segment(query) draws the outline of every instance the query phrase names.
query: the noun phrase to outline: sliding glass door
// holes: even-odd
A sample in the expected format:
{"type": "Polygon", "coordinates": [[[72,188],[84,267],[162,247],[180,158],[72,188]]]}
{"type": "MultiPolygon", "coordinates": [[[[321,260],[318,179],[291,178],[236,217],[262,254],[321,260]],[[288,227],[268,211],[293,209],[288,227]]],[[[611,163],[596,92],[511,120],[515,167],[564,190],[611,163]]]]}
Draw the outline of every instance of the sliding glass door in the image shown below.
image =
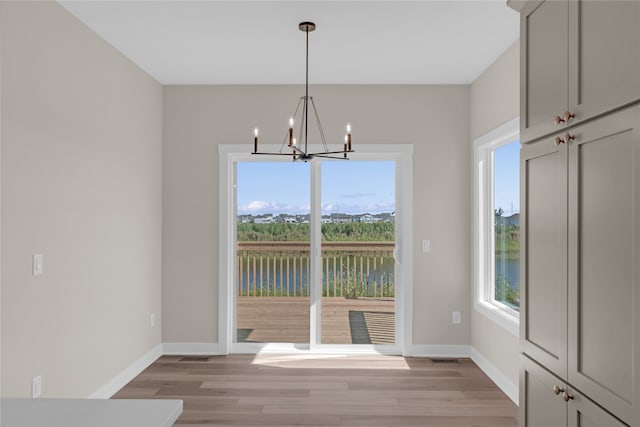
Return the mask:
{"type": "Polygon", "coordinates": [[[236,163],[235,220],[236,249],[234,286],[235,316],[234,343],[262,348],[272,344],[290,344],[297,348],[307,348],[322,345],[394,345],[396,341],[396,280],[394,254],[396,238],[395,215],[396,161],[322,161],[315,158],[314,163],[261,161],[236,163]]]}
{"type": "Polygon", "coordinates": [[[395,264],[393,256],[395,245],[395,163],[391,161],[350,161],[346,162],[323,162],[321,166],[321,207],[322,211],[321,240],[321,283],[322,288],[321,309],[321,344],[367,344],[382,345],[395,343],[395,264]]]}
{"type": "Polygon", "coordinates": [[[310,241],[309,237],[310,199],[310,164],[302,162],[245,162],[237,164],[237,226],[236,230],[237,252],[236,315],[236,343],[281,343],[308,344],[310,340],[310,241]]]}

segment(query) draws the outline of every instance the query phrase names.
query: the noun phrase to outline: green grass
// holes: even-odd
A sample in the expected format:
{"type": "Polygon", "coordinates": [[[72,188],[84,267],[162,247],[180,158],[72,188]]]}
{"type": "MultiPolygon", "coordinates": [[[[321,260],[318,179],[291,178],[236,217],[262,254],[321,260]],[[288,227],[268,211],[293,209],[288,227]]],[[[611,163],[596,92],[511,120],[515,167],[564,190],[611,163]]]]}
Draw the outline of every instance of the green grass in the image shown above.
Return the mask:
{"type": "Polygon", "coordinates": [[[510,226],[504,225],[495,226],[495,254],[496,258],[512,260],[518,260],[520,257],[520,230],[519,226],[511,225],[510,226]]]}
{"type": "MultiPolygon", "coordinates": [[[[393,242],[395,239],[395,234],[394,223],[379,223],[356,223],[334,224],[322,224],[321,229],[322,237],[323,241],[364,241],[393,242]]],[[[286,224],[282,223],[272,224],[253,224],[248,223],[237,225],[237,241],[242,242],[275,241],[308,241],[310,238],[310,231],[309,224],[286,224]]]]}

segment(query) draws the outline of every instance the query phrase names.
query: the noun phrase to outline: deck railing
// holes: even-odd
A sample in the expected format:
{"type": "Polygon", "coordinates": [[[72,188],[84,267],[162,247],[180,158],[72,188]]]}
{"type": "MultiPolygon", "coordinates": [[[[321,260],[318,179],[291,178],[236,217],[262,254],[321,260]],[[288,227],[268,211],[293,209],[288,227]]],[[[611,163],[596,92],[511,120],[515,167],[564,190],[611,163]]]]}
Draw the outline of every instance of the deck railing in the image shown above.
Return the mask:
{"type": "MultiPolygon", "coordinates": [[[[322,244],[322,295],[329,297],[393,297],[395,293],[394,274],[393,242],[327,242],[322,244]]],[[[310,262],[308,242],[238,242],[237,254],[238,279],[237,286],[239,296],[309,296],[310,262]]]]}

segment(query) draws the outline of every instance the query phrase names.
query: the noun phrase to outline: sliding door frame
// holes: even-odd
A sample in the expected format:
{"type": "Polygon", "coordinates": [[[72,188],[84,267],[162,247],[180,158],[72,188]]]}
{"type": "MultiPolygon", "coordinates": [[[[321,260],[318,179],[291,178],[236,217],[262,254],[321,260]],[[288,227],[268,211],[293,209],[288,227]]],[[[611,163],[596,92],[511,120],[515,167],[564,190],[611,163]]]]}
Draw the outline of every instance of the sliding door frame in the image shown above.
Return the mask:
{"type": "MultiPolygon", "coordinates": [[[[395,307],[396,345],[362,345],[358,344],[338,345],[320,344],[321,320],[321,286],[312,287],[311,301],[310,344],[262,343],[234,343],[236,300],[235,285],[237,268],[235,255],[237,246],[236,237],[236,166],[237,162],[278,161],[279,157],[250,155],[245,144],[219,144],[219,203],[218,306],[218,349],[220,354],[239,353],[258,353],[264,351],[284,352],[343,353],[370,353],[409,354],[412,343],[412,322],[413,246],[412,229],[413,223],[412,144],[380,144],[358,145],[357,152],[350,154],[351,161],[395,161],[395,201],[396,205],[395,232],[395,280],[396,284],[395,307]]],[[[321,162],[311,161],[311,256],[310,275],[316,284],[321,274],[321,212],[319,208],[321,179],[320,172],[321,162]]],[[[263,145],[265,151],[278,151],[280,146],[263,145]]],[[[311,152],[319,147],[312,147],[311,152]]]]}

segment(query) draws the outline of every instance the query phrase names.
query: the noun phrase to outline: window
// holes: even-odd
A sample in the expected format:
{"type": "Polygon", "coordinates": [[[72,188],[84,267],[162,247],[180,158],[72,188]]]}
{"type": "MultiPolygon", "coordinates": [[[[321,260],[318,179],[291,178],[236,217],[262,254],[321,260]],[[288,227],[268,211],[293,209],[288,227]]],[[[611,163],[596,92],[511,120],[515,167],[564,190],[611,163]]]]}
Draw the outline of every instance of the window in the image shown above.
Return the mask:
{"type": "Polygon", "coordinates": [[[489,317],[516,335],[518,334],[520,294],[520,146],[518,130],[520,125],[516,119],[474,141],[474,213],[475,308],[489,317]]]}

